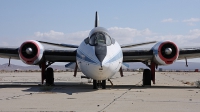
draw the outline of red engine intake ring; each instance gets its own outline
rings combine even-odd
[[[35,60],[39,57],[40,52],[40,48],[36,42],[32,41],[27,41],[23,43],[20,47],[19,52],[20,57],[24,62],[25,60],[25,63],[29,64],[33,64]],[[27,44],[30,43],[36,45],[36,46],[38,50],[37,54],[32,58],[29,59],[24,57],[22,53],[21,54],[22,48],[25,44]]]
[[[164,42],[159,46],[158,50],[158,54],[160,58],[161,59],[167,64],[172,64],[174,61],[174,59],[175,61],[177,57],[179,52],[178,51],[179,51],[176,45],[172,42],[167,41],[169,42]],[[175,46],[177,52],[176,53],[176,54],[173,58],[169,59],[168,59],[162,56],[164,55],[161,54],[161,50],[164,44],[165,45],[166,44],[169,43]]]

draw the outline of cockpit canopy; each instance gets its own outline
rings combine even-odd
[[[94,46],[99,45],[106,45],[107,46],[111,45],[114,41],[114,39],[113,39],[108,35],[108,31],[104,28],[100,27],[97,27],[95,28],[91,31],[88,39],[90,40],[88,41],[90,45]]]
[[[89,39],[89,44],[94,46],[95,45],[107,45],[108,46],[112,44],[110,36],[109,37],[106,33],[102,32],[96,32],[98,33],[94,33]]]

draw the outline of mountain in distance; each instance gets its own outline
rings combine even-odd
[[[164,70],[189,70],[200,69],[200,63],[194,62],[190,62],[186,63],[188,64],[188,67],[187,67],[185,62],[176,62],[170,65],[166,65],[158,66],[158,69],[161,68]],[[137,63],[126,63],[129,64],[129,68],[135,69],[142,68],[148,68],[146,65],[140,62],[135,62]]]
[[[200,63],[192,62],[188,62],[188,67],[186,67],[186,63],[184,62],[175,62],[174,64],[165,66],[158,66],[158,69],[161,68],[164,70],[190,70],[199,69],[200,71]],[[9,67],[7,62],[6,64],[0,65],[0,70],[11,71],[17,70],[24,71],[30,70],[31,71],[40,70],[39,66],[35,65],[27,66],[23,66],[11,64],[10,65]],[[140,62],[134,62],[136,63],[131,62],[129,63],[125,63],[129,65],[129,69],[134,69],[145,68],[149,68],[146,65]],[[51,67],[55,70],[65,70],[68,68],[65,68],[65,64],[61,65],[54,65],[54,64],[49,67]]]
[[[41,70],[39,66],[37,65],[23,66],[11,64],[10,65],[9,67],[7,62],[6,64],[0,65],[0,70],[11,71],[19,70],[20,71],[30,71],[28,70],[33,71]],[[55,71],[55,69],[60,70],[66,70],[65,66],[63,65],[51,65],[50,67],[54,68]]]

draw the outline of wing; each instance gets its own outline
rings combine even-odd
[[[199,58],[200,56],[200,48],[199,47],[197,48],[181,48],[179,51],[179,55],[178,60],[181,60],[186,58],[187,59]]]
[[[121,48],[127,48],[139,46],[150,44],[156,43],[158,41],[152,41],[148,42],[138,43],[133,44],[121,45]]]
[[[44,56],[47,61],[54,62],[76,62],[76,50],[45,50],[44,55]]]
[[[123,62],[144,62],[150,60],[154,59],[153,58],[153,50],[148,49],[146,50],[141,50],[137,49],[139,50],[122,50],[123,54]]]
[[[123,52],[123,62],[145,62],[149,60],[153,60],[155,58],[155,54],[153,53],[156,52],[152,49],[148,49],[144,50],[145,49],[140,50],[142,49],[138,49],[136,50],[122,50]],[[181,48],[180,47],[179,52],[178,60],[187,59],[200,58],[200,48]]]
[[[28,40],[30,41],[26,41],[18,48],[6,48],[4,47],[0,48],[0,57],[3,58],[16,59],[21,60],[25,63],[31,65],[37,65],[41,63],[39,62],[45,61],[43,60],[50,62],[75,62],[76,60],[76,49],[73,49],[79,47],[75,45],[63,44],[59,44],[40,42],[33,40]],[[70,48],[72,49],[57,50],[59,49],[52,50],[50,49],[45,49],[41,43],[49,44],[51,45],[63,47]]]
[[[9,58],[16,59],[20,59],[18,53],[18,48],[0,48],[0,57],[3,58]]]
[[[46,61],[55,62],[75,62],[76,60],[76,50],[51,50],[46,49],[45,51],[44,49],[43,58],[45,58]],[[19,54],[18,50],[19,52],[19,48],[0,48],[0,57],[3,58],[8,58],[20,60]]]
[[[64,44],[50,43],[51,42],[37,41],[44,44],[46,44],[60,47],[71,48],[78,48],[78,45]]]

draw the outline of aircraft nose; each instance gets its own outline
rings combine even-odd
[[[95,54],[98,59],[100,62],[100,63],[102,67],[102,63],[107,54],[107,47],[106,46],[102,46],[99,45],[95,46]]]

